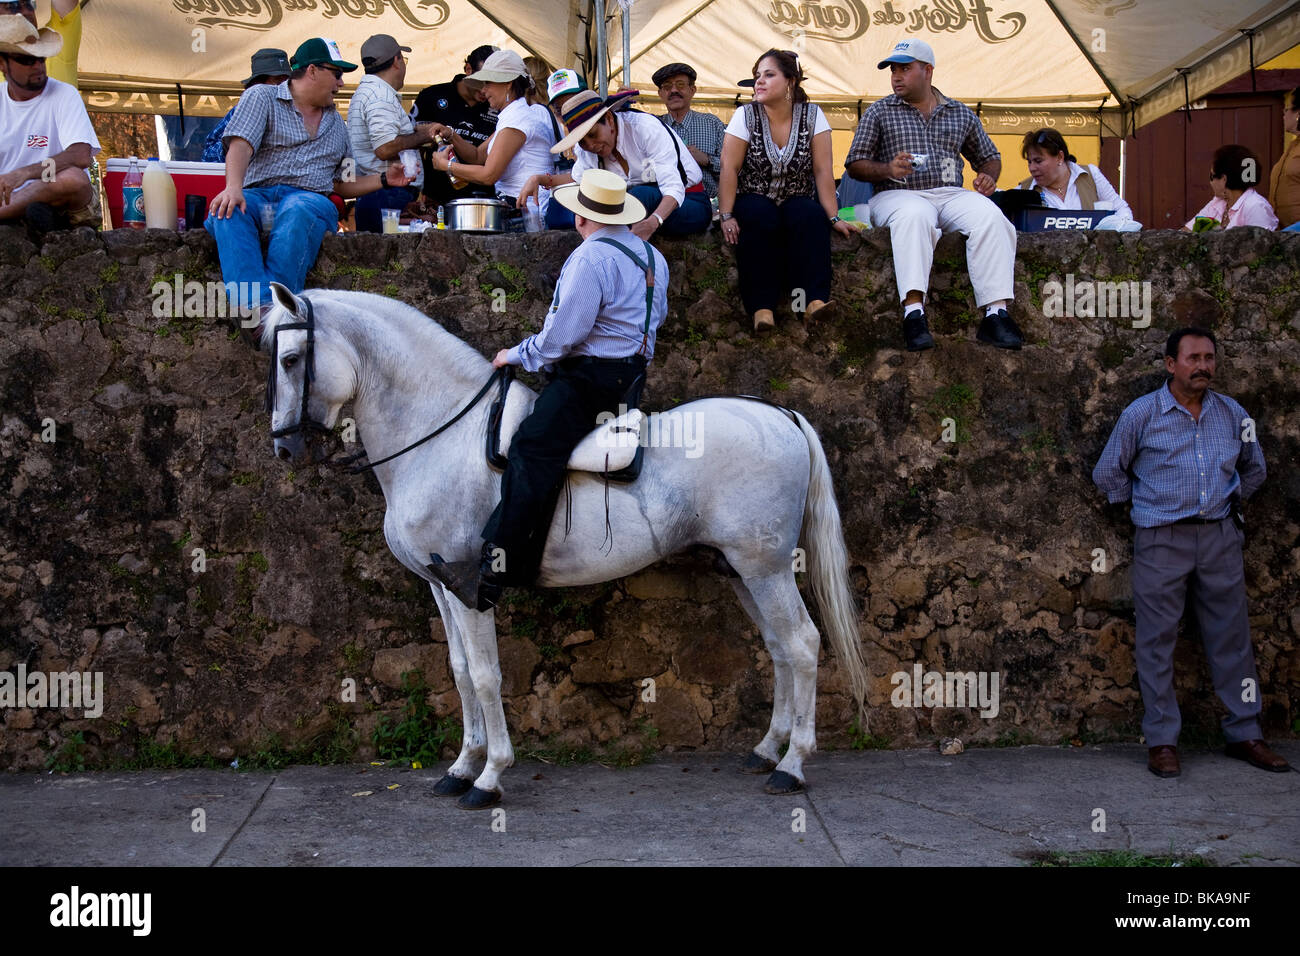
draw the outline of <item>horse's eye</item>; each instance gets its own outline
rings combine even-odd
[[[282,367],[287,371],[292,369],[298,363],[298,356],[295,354],[288,354],[282,360]]]

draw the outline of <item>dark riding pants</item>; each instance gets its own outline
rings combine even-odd
[[[524,586],[533,582],[537,575],[569,459],[574,449],[596,426],[600,412],[616,413],[630,386],[644,372],[644,363],[588,361],[571,359],[563,361],[511,441],[501,487],[502,498],[483,531],[483,539],[504,550],[504,584]]]

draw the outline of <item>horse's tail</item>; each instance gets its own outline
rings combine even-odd
[[[829,467],[818,435],[804,417],[796,412],[797,422],[808,444],[810,457],[810,479],[803,524],[811,587],[833,650],[848,675],[851,691],[858,708],[858,725],[865,732],[867,726],[866,697],[868,685],[866,670],[860,649],[857,615],[848,577],[849,559]]]

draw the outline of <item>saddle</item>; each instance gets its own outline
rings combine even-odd
[[[643,372],[623,396],[622,406],[628,410],[599,425],[577,445],[567,464],[568,470],[598,474],[610,481],[630,483],[639,476],[643,463],[645,444],[642,440],[645,426],[645,415],[637,406],[645,380]],[[491,409],[486,439],[486,456],[489,464],[500,471],[505,469],[511,440],[525,418],[531,413],[534,400],[526,389],[508,375],[502,376],[500,391]]]

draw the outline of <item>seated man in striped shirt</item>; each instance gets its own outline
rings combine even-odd
[[[1175,777],[1181,772],[1176,747],[1182,723],[1174,687],[1174,649],[1185,604],[1193,605],[1216,691],[1228,714],[1221,720],[1229,755],[1269,771],[1286,771],[1290,766],[1261,740],[1259,683],[1250,636],[1242,553],[1245,532],[1237,501],[1248,498],[1263,484],[1266,469],[1253,421],[1235,400],[1209,389],[1216,369],[1216,345],[1212,332],[1183,327],[1168,337],[1164,362],[1171,379],[1163,387],[1132,402],[1120,416],[1092,476],[1112,504],[1132,500],[1131,518],[1136,528],[1131,575],[1137,624],[1135,658],[1145,712],[1142,725],[1149,751],[1148,768],[1159,777]]]
[[[436,554],[428,571],[470,608],[486,611],[497,603],[503,585],[531,585],[537,576],[570,456],[581,440],[595,428],[603,413],[615,413],[653,356],[656,334],[667,313],[668,269],[663,255],[627,227],[645,219],[645,207],[628,192],[626,180],[610,170],[587,169],[579,184],[559,185],[550,198],[575,214],[575,228],[584,239],[564,263],[542,332],[496,354],[493,366],[518,365],[530,371],[549,371],[550,380],[510,442],[500,502],[487,523],[481,560],[446,563]]]
[[[250,345],[260,347],[260,316],[272,303],[271,281],[278,281],[296,294],[302,290],[325,233],[337,231],[338,210],[329,198],[331,191],[347,199],[409,182],[400,162],[391,163],[387,171],[358,178],[345,123],[334,106],[334,95],[342,86],[342,73],[356,69],[356,65],[343,60],[334,41],[316,37],[303,43],[292,56],[290,79],[277,86],[253,85],[241,97],[226,128],[226,188],[212,200],[205,228],[216,240],[224,281],[240,300],[232,304],[248,315],[241,322],[241,335],[252,334]],[[270,234],[265,260],[260,249],[259,225]]]

